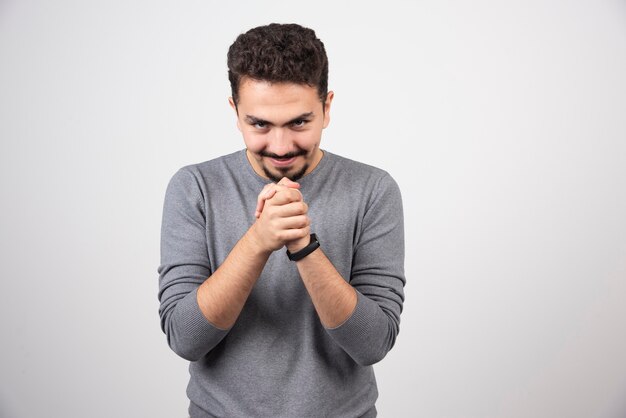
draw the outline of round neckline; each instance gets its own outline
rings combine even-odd
[[[322,171],[332,157],[332,153],[326,150],[319,148],[323,153],[322,157],[314,169],[309,173],[298,180],[297,182],[303,185],[307,183],[317,176],[320,171]],[[259,184],[263,186],[267,184],[272,183],[272,180],[261,176],[255,171],[247,157],[246,150],[248,149],[244,148],[239,152],[240,156],[241,163],[246,166],[246,170],[249,174],[251,176],[256,179],[255,181]]]

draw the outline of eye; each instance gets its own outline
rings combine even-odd
[[[302,119],[298,119],[292,122],[292,126],[297,127],[303,127],[307,122],[308,124],[308,120]]]
[[[254,123],[253,126],[258,129],[265,129],[267,126],[266,122],[260,121],[258,121]]]

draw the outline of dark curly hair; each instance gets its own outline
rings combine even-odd
[[[273,23],[265,26],[259,26],[239,35],[229,49],[227,56],[228,72],[233,99],[236,105],[239,100],[239,87],[242,77],[249,77],[253,79],[274,82],[291,82],[316,87],[320,99],[324,104],[328,91],[328,61],[324,45],[317,37],[313,30],[296,24],[279,24]]]

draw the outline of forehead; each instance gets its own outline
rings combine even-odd
[[[272,82],[245,78],[239,86],[239,96],[238,107],[255,116],[260,117],[279,112],[295,113],[299,114],[317,111],[322,105],[317,93],[317,88],[306,85],[288,82]]]

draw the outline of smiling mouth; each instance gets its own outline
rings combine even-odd
[[[269,159],[274,166],[281,167],[286,167],[290,165],[295,161],[297,157],[285,158],[272,158],[270,157]]]

